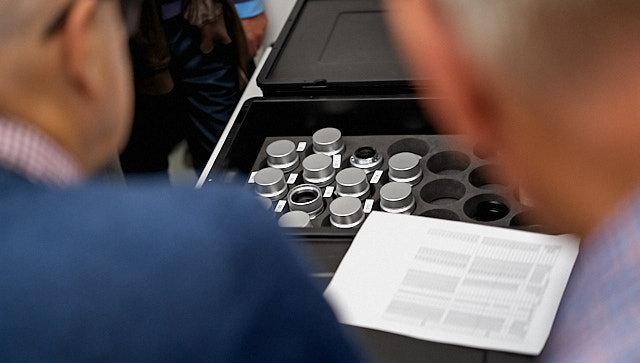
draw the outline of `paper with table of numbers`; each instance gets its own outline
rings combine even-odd
[[[420,217],[373,212],[358,233],[325,293],[340,321],[346,324],[385,331],[431,341],[488,349],[535,355],[540,353],[548,337],[562,296],[579,251],[579,240],[572,235],[555,236],[482,225]]]

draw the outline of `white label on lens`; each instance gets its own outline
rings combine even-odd
[[[306,149],[307,143],[308,142],[299,142],[297,148],[297,152],[302,152]]]
[[[373,208],[374,202],[374,200],[372,199],[368,199],[366,200],[365,201],[363,211],[367,214],[371,213]]]
[[[370,183],[372,184],[376,184],[380,181],[381,175],[382,177],[383,171],[382,170],[378,170],[376,171],[375,171],[371,179]]]
[[[287,184],[295,184],[295,183],[297,180],[299,174],[297,173],[291,173],[287,181]]]
[[[334,169],[339,169],[341,165],[341,159],[342,159],[340,154],[335,154],[337,155],[333,155],[333,165]]]
[[[255,183],[255,176],[256,176],[258,172],[252,172],[250,175],[248,182],[250,184],[251,184]]]
[[[326,189],[323,197],[325,198],[329,198],[333,195],[335,187],[333,186],[328,186]]]
[[[279,200],[274,210],[276,213],[280,213],[284,210],[284,206],[285,208],[287,202],[284,200]]]

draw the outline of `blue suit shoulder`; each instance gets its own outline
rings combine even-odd
[[[253,196],[240,187],[223,185],[197,191],[166,188],[145,184],[124,189],[98,185],[69,190],[54,191],[37,188],[27,188],[2,197],[2,244],[0,248],[0,290],[0,321],[0,356],[0,360],[125,360],[158,361],[179,360],[212,361],[353,361],[359,358],[317,288],[310,282],[297,254],[274,225],[274,221]]]

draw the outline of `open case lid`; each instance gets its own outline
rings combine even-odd
[[[258,78],[258,84],[266,96],[295,95],[344,95],[407,94],[411,93],[410,83],[392,43],[385,21],[384,10],[379,0],[298,0]]]

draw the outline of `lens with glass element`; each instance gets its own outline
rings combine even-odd
[[[309,214],[310,218],[313,219],[323,212],[324,208],[324,202],[322,196],[322,192],[319,187],[309,184],[302,184],[291,189],[288,195],[287,200],[290,211],[301,211]]]
[[[382,166],[383,162],[383,157],[377,152],[375,148],[368,146],[364,146],[359,148],[358,148],[350,158],[350,163],[353,167],[364,170],[367,174],[378,169]]]

